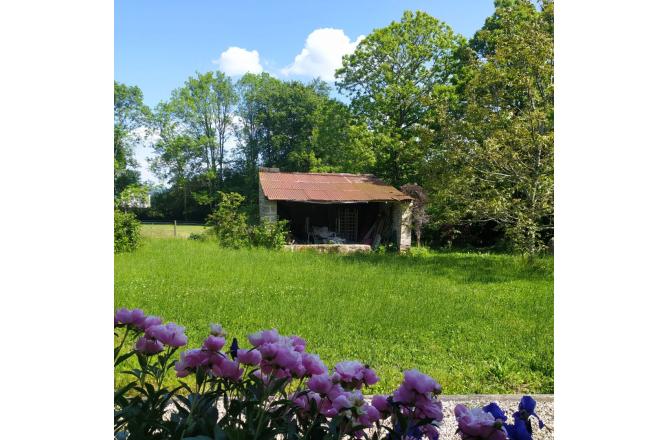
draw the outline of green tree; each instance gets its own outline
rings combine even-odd
[[[248,244],[248,228],[246,215],[240,208],[244,200],[243,196],[237,193],[231,193],[219,192],[219,202],[215,211],[210,214],[206,222],[210,226],[222,247],[226,247],[239,248]]]
[[[133,152],[135,145],[143,139],[140,129],[146,126],[150,115],[150,109],[143,104],[143,95],[138,86],[130,86],[114,81],[114,191],[116,196],[127,186],[139,184],[140,174],[136,169],[137,165]]]
[[[471,47],[477,50],[465,73],[466,82],[462,88],[461,107],[449,107],[447,102],[441,107],[443,148],[433,154],[430,170],[430,188],[433,192],[434,210],[441,222],[459,223],[492,222],[504,229],[506,238],[515,250],[530,254],[542,250],[553,234],[553,74],[553,3],[544,1],[541,8],[536,8],[529,0],[497,1],[495,13],[473,37]]]
[[[237,98],[231,80],[221,72],[210,72],[203,74],[198,73],[186,81],[184,86],[173,91],[169,102],[160,106],[161,113],[160,124],[160,142],[162,150],[158,150],[158,154],[168,150],[182,149],[180,159],[187,161],[187,168],[194,170],[205,177],[208,186],[200,199],[206,204],[212,204],[215,198],[216,191],[222,187],[226,165],[226,145],[232,134],[232,123],[233,111]],[[169,170],[174,176],[182,174],[178,169]],[[163,161],[162,164],[169,166],[170,161]],[[169,142],[177,143],[168,147]]]
[[[456,35],[448,25],[425,13],[405,11],[400,22],[393,22],[386,27],[375,30],[359,44],[353,54],[344,56],[342,68],[336,72],[337,84],[340,91],[348,94],[351,99],[351,108],[362,124],[366,125],[376,137],[374,147],[376,173],[396,185],[413,181],[420,181],[420,172],[425,160],[428,143],[423,140],[424,121],[431,108],[430,103],[439,96],[451,94],[452,80],[458,68],[455,54],[466,41],[460,36]]]

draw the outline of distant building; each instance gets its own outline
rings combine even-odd
[[[402,251],[411,247],[410,212],[411,197],[370,174],[321,173],[285,173],[276,168],[261,168],[259,174],[260,187],[259,196],[260,218],[275,222],[278,218],[288,220],[291,236],[294,244],[303,246],[328,244],[333,245],[360,245],[353,249],[374,247],[383,243],[395,243]]]

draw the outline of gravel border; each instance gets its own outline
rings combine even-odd
[[[440,430],[440,436],[439,440],[458,440],[461,438],[456,434],[457,424],[454,414],[454,409],[457,404],[463,404],[469,407],[480,407],[492,402],[496,402],[509,417],[517,410],[517,406],[520,400],[523,395],[451,395],[442,397],[444,417]],[[533,440],[552,440],[554,436],[554,396],[550,394],[540,394],[538,395],[530,395],[535,399],[537,403],[535,411],[545,424],[545,426],[542,430],[537,428],[539,427],[532,416],[533,436]]]

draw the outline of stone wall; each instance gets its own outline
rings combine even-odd
[[[410,209],[412,202],[394,202],[392,208],[392,215],[393,229],[396,236],[396,241],[398,244],[400,250],[408,250],[411,246],[411,229],[410,225],[411,219],[411,213]]]
[[[271,222],[277,222],[277,201],[267,199],[264,194],[261,187],[259,190],[259,214],[261,220],[265,219]]]

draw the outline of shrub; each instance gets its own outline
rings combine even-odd
[[[220,201],[215,211],[210,214],[207,219],[207,225],[211,227],[221,246],[235,248],[239,248],[248,244],[248,227],[246,214],[239,209],[244,200],[243,196],[237,193],[229,193],[219,192]]]
[[[133,213],[125,212],[116,209],[114,212],[114,252],[130,252],[136,249],[140,245],[141,231],[141,224]]]
[[[249,237],[251,245],[271,249],[280,249],[286,242],[286,238],[288,234],[288,220],[280,220],[273,222],[263,219],[260,224],[252,227],[249,232]]]
[[[430,256],[431,255],[431,251],[426,247],[412,247],[406,251],[405,254],[411,257],[421,258],[425,258]]]
[[[213,230],[211,229],[205,229],[204,231],[200,233],[196,232],[192,232],[188,237],[189,240],[200,241],[208,241],[214,239]]]
[[[380,379],[371,367],[356,361],[339,362],[330,373],[318,355],[306,351],[307,341],[297,336],[282,336],[275,329],[256,332],[248,336],[249,348],[241,348],[235,337],[226,351],[227,334],[219,324],[212,324],[208,335],[199,348],[181,352],[177,361],[177,352],[188,343],[184,328],[173,323],[162,324],[162,318],[145,315],[141,309],[120,309],[115,312],[114,324],[120,344],[114,348],[114,366],[123,369],[130,381],[114,391],[115,438],[131,439],[274,439],[280,436],[286,440],[307,439],[328,440],[362,438],[378,440],[437,439],[439,426],[443,418],[442,404],[438,397],[442,388],[434,379],[416,370],[405,371],[403,383],[390,395],[376,395],[367,403],[361,391]],[[505,424],[506,417],[495,404],[472,410],[459,405],[455,411],[462,439],[506,439],[531,439],[530,416],[535,416],[535,401],[527,396],[522,400],[513,425]],[[177,387],[165,386],[164,380],[173,368],[180,381]],[[135,357],[139,368],[128,368],[123,364]]]

